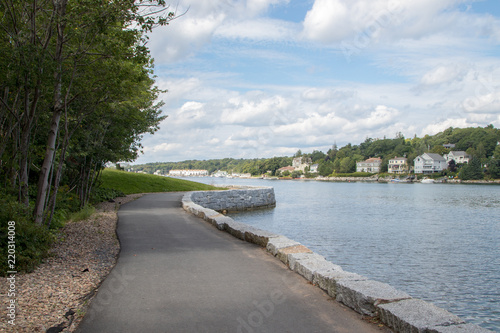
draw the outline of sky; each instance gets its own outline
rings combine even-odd
[[[500,128],[500,3],[496,0],[301,0],[179,0],[169,8],[182,15],[167,26],[156,28],[149,36],[148,46],[155,61],[156,85],[168,91],[160,96],[165,104],[161,111],[168,116],[154,135],[145,135],[143,140],[144,152],[134,164],[226,158],[266,158],[276,156],[291,156],[299,150],[306,153],[318,150],[325,152],[334,145],[358,144],[369,138],[394,138],[399,132],[408,138],[432,135],[451,127],[460,128],[493,125]]]

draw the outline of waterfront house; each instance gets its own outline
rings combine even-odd
[[[432,153],[425,153],[416,157],[414,160],[414,172],[419,173],[428,174],[438,172],[447,169],[448,165],[446,159],[442,156],[438,154]]]
[[[382,160],[379,158],[370,158],[366,160],[359,162],[356,163],[356,172],[364,172],[375,173],[379,173],[382,164]]]
[[[305,168],[311,165],[312,163],[312,162],[311,158],[307,157],[297,157],[292,160],[292,166],[296,169],[294,170],[305,171]]]
[[[282,174],[287,171],[290,173],[292,173],[295,169],[295,167],[291,166],[287,166],[285,167],[279,168],[278,171],[281,175]]]
[[[442,156],[447,160],[447,164],[448,163],[452,160],[454,160],[456,164],[461,164],[468,163],[470,158],[470,156],[464,151],[452,151],[449,153]]]
[[[310,173],[316,173],[318,172],[319,164],[314,164],[310,166]]]
[[[185,177],[202,176],[207,176],[209,175],[208,170],[198,170],[192,169],[194,170],[187,169],[185,170],[170,170],[169,172],[169,176]]]
[[[219,170],[215,172],[210,176],[215,177],[221,178],[226,177],[228,176],[228,172],[227,171],[223,171]]]
[[[388,173],[396,173],[394,174],[408,173],[409,169],[407,161],[407,158],[403,157],[396,157],[394,158],[389,160],[388,169]]]

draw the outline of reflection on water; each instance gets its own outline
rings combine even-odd
[[[281,234],[298,241],[345,269],[392,285],[407,292],[414,297],[425,299],[460,316],[465,320],[500,332],[500,186],[425,184],[338,183],[305,181],[274,181],[204,178],[201,182],[274,186],[278,205],[275,209],[234,214],[233,219],[267,230]]]

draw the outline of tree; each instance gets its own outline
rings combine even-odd
[[[143,2],[110,2],[105,0],[98,0],[76,3],[65,0],[53,0],[55,15],[53,26],[56,32],[54,57],[52,58],[54,83],[52,107],[52,115],[47,140],[45,155],[39,172],[38,191],[35,206],[34,216],[36,224],[42,224],[44,219],[44,212],[47,205],[46,198],[49,192],[49,175],[53,167],[60,121],[64,110],[67,110],[74,98],[73,86],[78,77],[79,70],[89,62],[93,62],[110,57],[122,58],[127,56],[118,52],[123,51],[130,53],[130,47],[120,48],[96,55],[94,51],[108,51],[101,43],[108,43],[113,44],[113,40],[116,36],[116,27],[120,27],[121,32],[128,35],[130,41],[137,45],[142,38],[143,33],[152,29],[155,24],[168,24],[168,18],[172,19],[174,15],[170,13],[164,18],[157,20],[148,15],[144,16],[139,12]],[[139,46],[134,50],[143,55],[147,54],[145,47]],[[141,30],[128,30],[131,24],[139,24]],[[144,2],[150,8],[154,8],[154,2]],[[81,196],[85,197],[88,191],[84,191]],[[164,6],[164,2],[160,0],[159,5]],[[68,43],[72,41],[76,44]]]
[[[448,170],[452,172],[456,172],[457,170],[457,168],[455,160],[454,161],[453,159],[448,162]]]
[[[77,149],[91,149],[91,151],[79,151],[74,149],[85,135],[81,130],[88,122],[92,124],[90,132],[98,139],[91,141],[96,144],[107,138],[106,133],[122,136],[115,140],[129,145],[126,149],[119,143],[113,147],[114,154],[102,154],[101,158],[123,157],[129,159],[137,155],[141,133],[152,132],[162,118],[159,114],[159,105],[153,105],[158,93],[152,85],[152,60],[147,49],[145,33],[157,25],[167,24],[177,16],[169,11],[163,0],[116,1],[100,0],[80,0],[16,1],[0,0],[0,112],[0,167],[2,171],[9,170],[9,176],[1,179],[10,192],[19,193],[19,199],[28,209],[30,184],[38,177],[37,196],[35,202],[34,217],[37,224],[42,224],[46,216],[48,204],[55,205],[55,196],[64,172],[72,168],[67,161],[69,153],[72,161],[78,161],[78,154],[86,157],[86,168],[81,163],[79,171],[88,174],[89,168],[96,170],[103,167],[103,160],[96,157],[96,145],[81,146]],[[113,128],[114,124],[104,122],[109,112],[126,117],[123,111],[128,108],[136,108],[139,113],[129,113],[128,123],[121,132]],[[85,202],[90,186],[80,196]],[[91,117],[98,114],[98,118]]]
[[[330,161],[326,161],[328,162],[323,162],[319,164],[318,171],[319,174],[324,177],[328,176],[333,173],[334,169],[333,168],[333,163]]]
[[[495,159],[500,160],[500,145],[497,145],[494,151],[494,154],[493,155]]]
[[[324,160],[327,155],[324,153],[320,151],[314,150],[310,155],[311,159],[313,163],[323,160]]]
[[[488,173],[490,178],[495,179],[500,179],[500,160],[498,159],[491,158],[488,163]]]
[[[476,180],[483,179],[484,177],[482,169],[481,162],[477,157],[473,156],[469,162],[469,163],[463,166],[460,170],[459,175],[458,175],[460,179],[465,180]]]
[[[350,157],[344,157],[340,162],[340,172],[343,173],[350,173],[355,172],[355,169],[356,165],[354,160]]]
[[[437,145],[433,147],[430,152],[433,153],[434,153],[441,155],[449,154],[450,150],[441,145]]]

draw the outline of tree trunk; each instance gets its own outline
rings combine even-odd
[[[59,124],[64,107],[62,96],[62,75],[63,71],[62,66],[63,59],[64,33],[65,25],[64,20],[66,5],[68,0],[53,0],[54,8],[58,18],[56,26],[57,40],[54,60],[57,65],[56,71],[54,75],[55,79],[55,84],[53,104],[53,111],[50,128],[47,141],[47,146],[39,177],[37,198],[35,204],[35,223],[39,225],[43,225],[43,218],[48,187],[49,187],[48,179],[50,170],[53,164],[56,144],[59,128]]]

